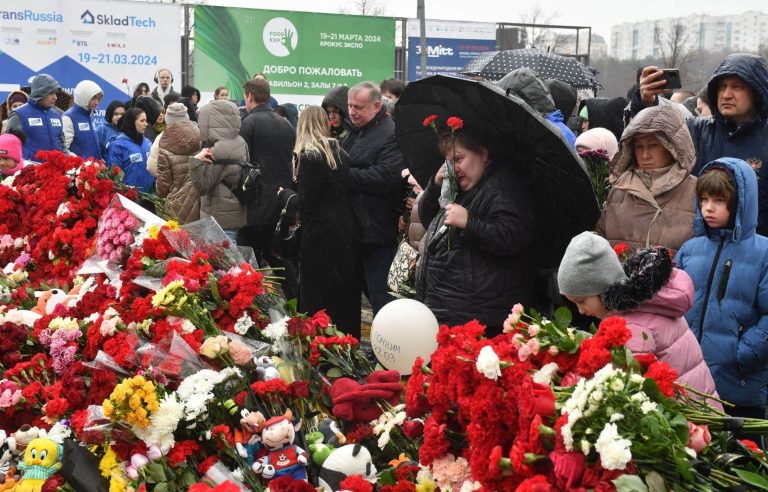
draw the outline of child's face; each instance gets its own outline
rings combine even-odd
[[[16,160],[6,157],[0,157],[0,172],[5,172],[10,170],[17,166],[18,162]]]
[[[605,317],[606,315],[605,307],[601,297],[596,295],[591,296],[586,296],[582,297],[574,296],[565,296],[575,304],[582,315],[595,317],[601,319]]]
[[[705,192],[700,198],[700,205],[702,214],[708,227],[713,228],[722,228],[728,225],[730,217],[730,213],[727,207],[727,202],[724,197],[711,196]]]

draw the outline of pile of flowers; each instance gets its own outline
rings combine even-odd
[[[251,490],[292,491],[315,490],[308,482],[289,476],[270,477],[261,431],[276,423],[294,423],[295,465],[306,471],[310,482],[331,490],[400,492],[446,490],[722,490],[741,484],[767,489],[765,456],[752,442],[733,439],[727,431],[737,424],[751,432],[764,432],[767,422],[747,419],[738,423],[706,405],[701,395],[675,385],[676,374],[667,365],[648,357],[632,357],[623,346],[630,334],[622,318],[606,318],[594,334],[571,327],[570,313],[560,310],[551,321],[515,305],[500,336],[488,339],[479,323],[439,328],[438,347],[429,364],[418,358],[405,387],[398,372],[372,367],[355,338],[338,331],[325,311],[304,315],[279,296],[274,278],[246,260],[211,219],[180,226],[135,208],[136,191],[121,186],[119,169],[108,170],[101,164],[50,152],[40,166],[27,168],[0,189],[0,208],[16,220],[0,224],[0,372],[0,446],[8,436],[22,445],[44,434],[70,452],[60,472],[49,477],[42,490],[113,491]],[[19,447],[0,458],[8,478],[19,480]]]

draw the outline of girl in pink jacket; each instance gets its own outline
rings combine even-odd
[[[613,315],[625,318],[632,335],[626,346],[635,354],[652,354],[678,371],[677,382],[700,392],[718,398],[715,384],[697,340],[683,316],[693,304],[694,286],[688,274],[674,267],[668,249],[660,247],[642,250],[629,258],[623,266],[607,240],[590,232],[585,232],[572,239],[561,262],[558,274],[559,291],[576,304],[581,314],[601,318]],[[721,409],[721,404],[709,399],[710,406]]]

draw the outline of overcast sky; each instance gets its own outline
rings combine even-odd
[[[549,0],[539,3],[546,12],[558,14],[551,23],[570,25],[593,26],[593,31],[604,36],[609,41],[611,26],[622,23],[658,18],[683,16],[695,13],[704,13],[712,15],[736,14],[751,11],[768,12],[768,0],[643,0],[639,3],[617,0]],[[426,18],[453,20],[465,20],[499,22],[519,22],[524,11],[536,5],[534,1],[486,0],[426,0]],[[207,4],[283,10],[316,11],[338,13],[340,8],[353,5],[354,0],[206,0]],[[377,0],[386,9],[386,15],[398,17],[415,17],[417,0]]]

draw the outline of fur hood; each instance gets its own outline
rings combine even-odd
[[[607,311],[612,312],[632,311],[643,303],[652,299],[669,281],[673,270],[673,263],[668,249],[661,247],[640,250],[627,260],[623,266],[627,279],[612,285],[604,295],[604,303]]]

